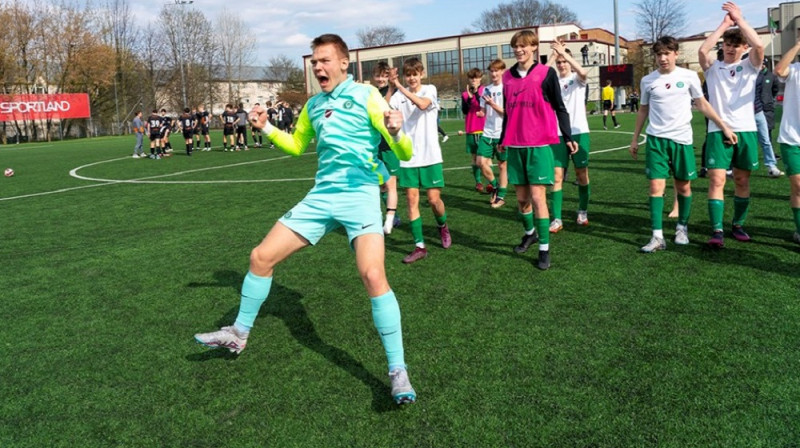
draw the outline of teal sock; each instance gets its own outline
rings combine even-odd
[[[260,308],[265,301],[270,291],[272,282],[272,277],[264,277],[258,276],[248,271],[242,285],[239,312],[234,325],[239,331],[249,332],[252,327],[257,316]]]
[[[745,198],[736,196],[734,196],[734,213],[733,224],[738,226],[744,225],[745,219],[746,219],[750,203],[750,197]]]
[[[374,324],[379,333],[381,341],[385,350],[390,372],[396,368],[406,368],[403,345],[400,309],[395,294],[390,290],[382,295],[371,299],[372,313]]]
[[[588,205],[591,193],[590,184],[584,185],[578,185],[579,202],[578,209],[584,211],[588,211]]]

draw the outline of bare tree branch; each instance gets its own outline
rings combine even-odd
[[[380,25],[359,29],[356,34],[362,47],[372,47],[400,43],[405,40],[405,33],[397,27],[386,25]]]

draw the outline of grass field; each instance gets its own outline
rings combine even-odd
[[[276,219],[303,197],[311,185],[317,162],[313,152],[295,159],[267,149],[236,153],[211,152],[184,157],[176,138],[176,156],[163,161],[131,160],[132,136],[0,147],[0,167],[13,167],[18,175],[0,179],[0,256],[3,317],[0,368],[0,447],[385,447],[402,446],[441,447],[800,447],[800,248],[793,243],[787,179],[768,179],[763,168],[752,177],[753,200],[747,227],[754,241],[746,245],[730,240],[721,252],[704,248],[709,231],[705,178],[695,182],[689,247],[671,244],[675,221],[664,218],[669,250],[651,255],[636,252],[650,237],[644,161],[632,161],[626,150],[635,117],[625,113],[620,131],[601,131],[600,116],[591,116],[592,136],[590,227],[576,227],[577,186],[565,184],[565,229],[551,238],[552,269],[535,270],[535,250],[519,256],[511,250],[522,234],[511,199],[503,209],[491,210],[487,196],[475,193],[462,137],[453,136],[443,147],[447,186],[443,193],[454,243],[450,250],[441,250],[430,210],[422,212],[431,255],[413,266],[400,263],[414,245],[406,221],[386,239],[388,275],[402,307],[406,357],[419,402],[399,409],[391,402],[384,356],[344,233],[336,232],[281,265],[245,351],[239,357],[197,346],[191,335],[233,322],[250,249],[261,240]],[[732,203],[727,185],[726,222],[730,222]],[[701,120],[697,117],[695,139],[702,142]],[[452,134],[461,124],[443,122]]]

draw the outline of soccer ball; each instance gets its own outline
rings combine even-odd
[[[4,176],[6,177],[10,177],[14,176],[15,173],[13,169],[11,168],[6,168],[4,172]]]
[[[460,136],[464,135],[464,132],[460,130],[456,133]]]

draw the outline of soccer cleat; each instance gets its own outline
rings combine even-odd
[[[504,199],[499,197],[495,197],[494,201],[491,203],[491,207],[496,209],[501,207],[505,204],[505,200]]]
[[[704,167],[700,167],[702,168],[699,171],[698,175],[700,178],[704,178],[707,177],[708,171],[708,169]]]
[[[576,223],[581,226],[588,226],[589,224],[587,213],[588,212],[584,211],[579,210],[577,216]]]
[[[416,248],[401,261],[406,264],[410,264],[427,257],[427,249],[419,247],[414,247]]]
[[[709,247],[716,248],[720,248],[724,247],[724,241],[723,232],[720,230],[713,232],[712,236],[707,243]]]
[[[537,265],[538,269],[543,270],[549,269],[550,265],[550,255],[549,250],[540,250],[539,252]]]
[[[607,130],[607,126],[604,125],[603,128],[605,130]]]
[[[133,154],[132,157],[132,158],[137,159],[141,157],[137,154]]]
[[[678,226],[677,225],[674,241],[675,244],[680,245],[685,245],[689,244],[688,231],[688,227]]]
[[[450,247],[452,243],[452,239],[447,224],[443,224],[439,229],[441,240],[442,246],[445,250]]]
[[[522,239],[520,244],[514,247],[514,252],[520,254],[526,252],[532,244],[536,243],[539,239],[537,234],[535,232],[529,235],[523,235]]]
[[[496,191],[495,187],[490,183],[486,185],[485,190],[486,193],[492,195],[494,195]]]
[[[769,167],[768,168],[768,174],[767,172],[768,177],[773,178],[778,178],[785,174],[785,173],[781,171],[775,166],[771,166]]]
[[[207,333],[199,333],[194,335],[195,340],[199,343],[210,348],[216,348],[218,347],[227,348],[230,352],[238,354],[242,352],[245,348],[247,343],[247,335],[241,337],[237,332],[233,326],[225,326],[218,331]]]
[[[621,125],[617,124],[613,126],[615,127],[613,128],[617,129],[621,127]]]
[[[645,253],[653,253],[657,251],[666,249],[666,243],[664,239],[653,236],[648,244],[640,248],[640,252]]]
[[[732,225],[732,234],[734,238],[738,241],[743,242],[747,242],[752,241],[750,237],[745,231],[741,225]]]
[[[793,235],[793,241],[798,244],[800,244],[800,232],[798,232],[796,231]]]
[[[448,141],[449,139],[449,135],[445,135],[442,140],[442,143],[444,143]]]
[[[416,400],[416,393],[410,383],[406,369],[398,368],[390,372],[389,375],[391,383],[391,393],[394,400],[398,405],[414,403]]]
[[[482,183],[478,182],[475,186],[475,190],[480,193],[481,193],[484,191],[484,187]]]
[[[549,228],[549,232],[554,234],[559,232],[559,231],[563,229],[563,224],[561,219],[554,219],[551,223]]]
[[[396,215],[395,216],[392,223],[393,227],[398,227],[400,226],[402,222],[400,218]]]

